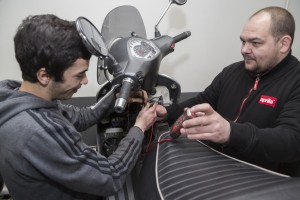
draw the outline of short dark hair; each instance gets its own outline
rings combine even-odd
[[[267,7],[260,10],[253,14],[250,18],[262,12],[265,12],[269,14],[271,18],[271,33],[275,39],[275,40],[279,41],[278,40],[285,35],[289,35],[292,39],[291,46],[292,44],[294,39],[295,27],[295,21],[292,15],[289,11],[284,8],[280,7],[272,6],[271,7]]]
[[[45,15],[39,15],[29,16],[23,20],[22,24],[18,27],[17,32],[14,38],[15,50],[15,56],[21,68],[23,80],[26,80],[32,82],[37,82],[38,80],[36,76],[37,71],[41,68],[45,68],[47,73],[57,81],[62,81],[64,71],[74,63],[79,58],[87,60],[91,59],[91,54],[84,45],[76,29],[75,22],[61,19],[54,15],[49,14]]]

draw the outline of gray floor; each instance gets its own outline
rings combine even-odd
[[[8,199],[6,200],[11,199],[8,191],[6,186],[4,184],[4,186],[1,192],[0,193],[0,199]]]

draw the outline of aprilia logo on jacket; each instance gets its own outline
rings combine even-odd
[[[259,103],[265,105],[270,106],[274,108],[276,104],[277,100],[277,98],[269,96],[262,95],[260,98]]]

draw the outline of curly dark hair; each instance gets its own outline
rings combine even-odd
[[[18,28],[17,32],[14,38],[15,50],[15,55],[21,69],[23,80],[29,81],[34,83],[38,81],[36,74],[40,68],[45,68],[47,73],[56,81],[62,82],[63,72],[75,62],[79,58],[87,60],[91,59],[91,54],[84,45],[76,29],[75,22],[61,19],[54,15],[48,14],[46,15],[36,15],[27,17]]]

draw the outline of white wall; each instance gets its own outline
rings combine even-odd
[[[172,5],[168,12],[159,25],[159,29],[162,34],[167,34],[173,36],[187,30],[191,31],[192,36],[176,45],[174,52],[166,57],[162,62],[160,72],[175,78],[182,85],[182,92],[196,92],[204,89],[212,80],[217,73],[224,67],[235,61],[241,60],[240,49],[241,44],[239,38],[243,25],[251,14],[261,8],[272,5],[275,6],[287,7],[295,17],[296,23],[296,38],[294,43],[293,54],[300,59],[300,16],[299,12],[300,8],[300,0],[254,0],[190,0],[183,6]],[[16,61],[14,57],[13,37],[18,26],[24,18],[31,14],[40,14],[51,13],[68,20],[74,20],[79,16],[84,16],[91,20],[100,30],[105,16],[110,10],[118,6],[125,4],[135,6],[140,12],[143,18],[146,28],[148,38],[154,37],[154,26],[160,16],[168,3],[168,0],[105,0],[4,0],[0,0],[0,59],[1,63],[0,72],[0,80],[9,78],[21,80],[21,75]],[[96,58],[93,57],[88,74],[89,80],[89,84],[81,89],[74,97],[94,96],[99,88],[96,79]]]

